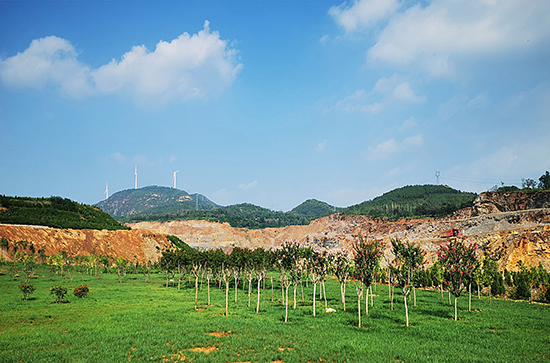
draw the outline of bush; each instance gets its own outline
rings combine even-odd
[[[56,300],[56,303],[61,303],[67,292],[67,288],[65,288],[60,285],[55,285],[50,288],[50,294],[53,295]]]
[[[493,282],[491,286],[491,293],[495,296],[500,296],[505,295],[506,291],[504,284],[503,278],[501,274],[497,274],[494,278]]]
[[[24,299],[27,300],[29,295],[31,295],[36,289],[33,285],[27,282],[23,282],[18,286],[24,296]]]
[[[518,272],[515,276],[514,281],[515,289],[512,295],[512,298],[518,300],[529,300],[531,295],[530,292],[530,288],[526,281],[524,274]]]
[[[76,297],[81,298],[86,297],[89,291],[89,289],[87,285],[83,284],[81,285],[76,287],[73,292]]]

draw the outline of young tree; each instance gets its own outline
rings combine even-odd
[[[23,293],[25,301],[26,300],[28,300],[29,295],[31,295],[36,289],[34,286],[26,281],[24,282],[23,282],[19,285],[18,286],[22,293]]]
[[[121,283],[122,281],[122,277],[126,275],[126,269],[128,264],[128,260],[125,258],[118,256],[115,261],[115,265],[117,272],[118,278],[118,282]]]
[[[393,273],[396,277],[397,283],[402,289],[404,300],[406,316],[406,326],[409,327],[409,321],[407,301],[409,295],[416,275],[424,263],[424,257],[426,253],[420,246],[408,242],[403,242],[399,239],[395,238],[391,238],[392,251],[395,256],[395,265]]]
[[[369,315],[369,307],[368,298],[369,290],[374,280],[374,275],[378,266],[379,266],[383,248],[382,244],[378,241],[373,239],[369,240],[364,236],[359,235],[357,239],[353,244],[353,250],[355,270],[355,279],[356,279],[362,282],[367,291],[365,298],[365,311],[366,315]]]
[[[337,278],[340,283],[341,293],[341,298],[343,306],[343,310],[346,311],[346,302],[345,298],[346,292],[346,283],[351,273],[353,266],[353,259],[347,251],[341,250],[336,252],[331,260],[331,271]]]
[[[449,292],[453,294],[455,298],[454,304],[455,306],[455,314],[454,319],[457,320],[457,299],[461,294],[467,282],[473,280],[475,273],[475,268],[477,257],[477,243],[466,245],[463,239],[455,238],[451,238],[448,244],[439,248],[438,257],[440,262],[444,268],[445,274],[445,280],[448,284]]]
[[[284,299],[285,307],[285,324],[288,320],[288,290],[291,284],[295,284],[298,279],[301,272],[298,269],[298,262],[301,256],[301,247],[298,243],[291,240],[287,240],[282,244],[278,263],[281,270],[281,276],[282,282],[285,288],[285,295]]]
[[[329,262],[326,255],[322,252],[315,250],[311,249],[306,253],[307,263],[307,268],[311,275],[311,279],[314,287],[313,292],[313,316],[316,316],[316,290],[317,284],[323,280],[326,275],[328,271],[329,266]]]

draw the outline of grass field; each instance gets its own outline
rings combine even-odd
[[[316,318],[312,316],[312,285],[305,289],[306,299],[303,304],[300,297],[296,311],[289,305],[289,323],[284,323],[285,309],[281,302],[281,292],[277,282],[273,303],[269,280],[262,294],[260,313],[255,313],[256,289],[249,308],[247,291],[239,290],[238,302],[234,303],[234,290],[230,291],[229,316],[225,317],[225,289],[219,290],[214,283],[211,287],[211,306],[207,306],[206,284],[199,294],[199,311],[194,309],[194,285],[183,285],[181,290],[171,286],[166,289],[164,275],[152,275],[149,284],[140,276],[126,276],[120,285],[116,275],[101,275],[100,279],[77,275],[73,281],[44,274],[30,281],[38,288],[27,302],[17,287],[24,279],[0,274],[0,362],[248,362],[515,362],[550,362],[550,306],[509,301],[472,298],[474,311],[468,312],[467,295],[459,298],[459,321],[454,321],[454,308],[435,291],[417,290],[417,307],[410,302],[410,328],[406,327],[402,296],[396,294],[395,310],[390,310],[386,286],[376,286],[373,308],[369,309],[370,316],[363,317],[363,328],[357,328],[357,298],[352,284],[348,285],[347,312],[343,312],[339,298],[339,284],[334,278],[327,281],[328,305],[338,311],[334,313],[324,313],[324,301],[318,301]],[[67,287],[69,304],[56,304],[48,289],[57,283]],[[72,295],[72,290],[84,281],[91,288],[88,298],[79,299]]]

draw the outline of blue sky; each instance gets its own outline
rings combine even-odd
[[[173,170],[178,170],[177,187],[191,193],[201,193],[220,205],[248,202],[276,210],[289,210],[311,197],[338,206],[353,205],[403,185],[436,184],[435,171],[440,171],[440,183],[465,191],[481,192],[501,183],[521,185],[521,178],[537,178],[550,168],[550,2],[545,0],[425,1],[372,0],[352,1],[0,1],[0,194],[26,196],[61,196],[92,205],[102,200],[107,182],[110,193],[134,187],[134,167],[138,167],[138,187],[149,185],[172,186]]]

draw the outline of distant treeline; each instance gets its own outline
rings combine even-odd
[[[346,208],[341,212],[345,215],[368,215],[374,218],[386,218],[392,220],[407,218],[421,218],[430,217],[439,218],[447,216],[458,210],[472,206],[477,194],[473,193],[459,191],[446,186],[432,185],[414,185],[393,190],[381,196],[365,202]]]
[[[10,224],[37,225],[63,229],[87,229],[128,230],[129,228],[120,224],[108,214],[97,208],[87,205],[78,203],[65,198],[54,196],[47,198],[15,197],[0,195],[0,223]]]
[[[282,227],[292,225],[306,225],[311,221],[305,217],[292,212],[274,211],[247,203],[210,210],[184,210],[176,212],[160,214],[145,214],[130,216],[120,219],[121,222],[127,223],[147,221],[162,221],[160,222],[175,220],[203,220],[213,222],[228,223],[233,227],[238,228],[259,229],[273,227]]]

